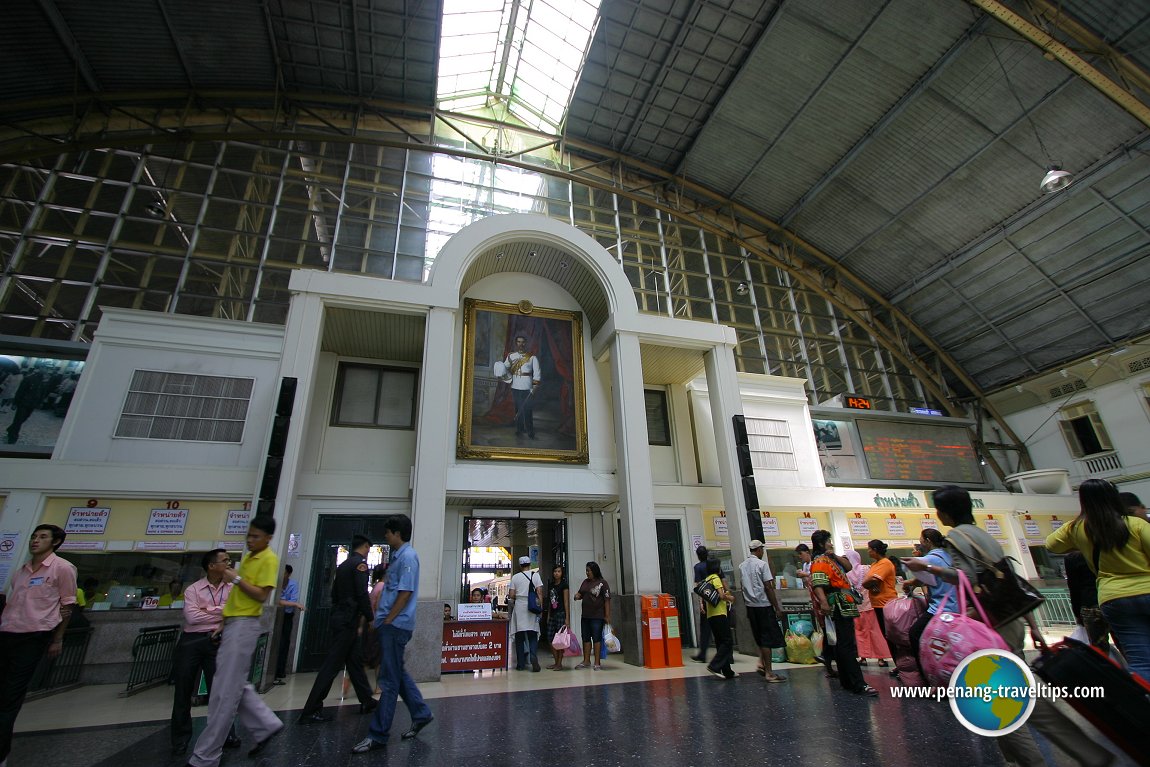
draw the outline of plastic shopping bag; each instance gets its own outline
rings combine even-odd
[[[618,653],[622,652],[621,642],[614,633],[609,623],[607,624],[604,630],[604,638],[603,643],[609,653]]]

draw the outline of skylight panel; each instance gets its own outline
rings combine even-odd
[[[469,106],[483,87],[488,97],[484,106],[490,108],[504,103],[508,111],[527,125],[542,130],[560,131],[597,24],[600,0],[444,0],[437,99],[441,108],[461,110],[465,95]],[[476,86],[480,79],[486,79],[485,86]]]

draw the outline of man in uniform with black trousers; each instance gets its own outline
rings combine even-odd
[[[379,703],[372,697],[372,687],[368,682],[363,663],[361,635],[363,630],[373,619],[368,589],[369,568],[365,559],[372,545],[370,539],[358,534],[352,538],[350,555],[337,569],[332,589],[332,607],[330,621],[331,639],[327,655],[317,674],[299,721],[305,723],[330,721],[331,717],[323,713],[323,702],[340,670],[346,669],[360,703],[359,713],[371,713]]]

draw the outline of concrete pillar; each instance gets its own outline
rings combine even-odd
[[[620,590],[612,596],[612,624],[623,645],[625,662],[636,665],[642,665],[640,633],[640,593],[658,593],[661,587],[656,539],[652,478],[648,440],[640,347],[637,336],[627,333],[616,333],[612,341],[610,358],[612,382],[614,427],[617,447],[616,462],[619,481],[619,507],[621,522],[620,556],[626,593]]]
[[[455,311],[442,308],[431,308],[427,316],[420,383],[412,503],[413,545],[420,557],[420,577],[416,627],[406,655],[406,669],[417,681],[436,681],[440,678],[442,635],[442,602],[455,600],[455,584],[445,593],[443,579],[443,568],[447,469],[454,452],[454,429],[455,407],[445,407],[442,394],[445,382],[452,380],[454,339],[456,320]]]
[[[742,401],[732,347],[728,345],[716,345],[704,355],[710,409],[716,441],[716,455],[726,514],[733,566],[737,568],[749,554],[750,533],[734,436],[732,416],[742,413]],[[760,504],[766,503],[766,499],[759,497]]]

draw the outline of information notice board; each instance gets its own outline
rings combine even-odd
[[[859,418],[856,422],[870,478],[880,480],[926,481],[945,483],[969,483],[980,484],[985,481],[967,429],[959,426],[864,419]]]

